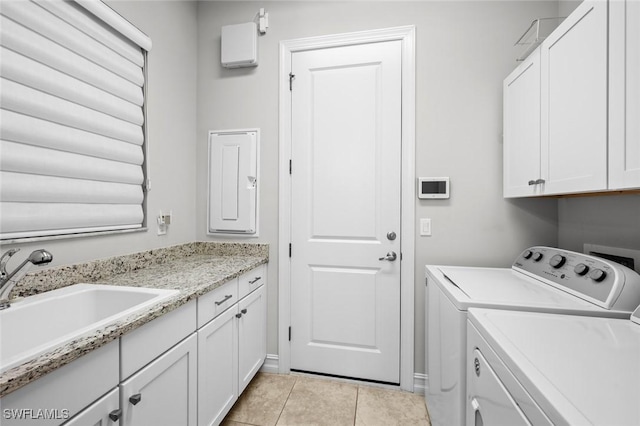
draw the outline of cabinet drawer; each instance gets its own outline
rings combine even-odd
[[[114,417],[122,415],[119,412],[119,388],[115,388],[106,395],[88,407],[72,419],[64,424],[64,426],[80,426],[91,425],[100,426],[115,425],[117,420],[115,421],[110,418],[110,414],[114,415]]]
[[[266,281],[266,269],[265,265],[260,265],[252,270],[240,276],[238,284],[239,299],[241,299],[256,289],[263,285]]]
[[[198,298],[197,305],[198,303],[197,323],[198,329],[236,303],[238,300],[238,279],[236,278],[226,283],[212,291]]]
[[[18,390],[7,395],[0,400],[3,413],[0,422],[3,426],[18,425],[22,426],[31,425],[45,426],[50,425],[57,425],[77,414],[86,407],[113,388],[118,385],[118,341],[115,340],[50,373]],[[44,418],[36,416],[38,410],[48,410],[48,417]],[[19,420],[20,412],[24,417]]]
[[[120,378],[122,381],[156,358],[196,330],[196,302],[195,300],[169,313],[164,315],[121,337],[121,355]]]

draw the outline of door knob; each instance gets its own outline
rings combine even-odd
[[[388,261],[395,261],[397,258],[397,256],[395,252],[391,251],[386,254],[387,255],[378,259],[381,261],[385,260]]]

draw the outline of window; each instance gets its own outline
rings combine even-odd
[[[150,39],[102,2],[95,0],[85,1],[3,1],[0,19],[0,239],[13,241],[29,238],[141,229],[145,227],[146,172],[145,75],[146,56],[151,47]]]

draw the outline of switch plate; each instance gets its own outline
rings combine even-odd
[[[431,230],[431,219],[429,218],[421,218],[420,221],[420,235],[423,236],[430,236],[432,235]]]

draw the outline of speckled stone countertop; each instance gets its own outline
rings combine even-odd
[[[12,296],[28,296],[78,283],[89,283],[180,290],[177,295],[110,325],[55,348],[27,362],[0,374],[0,398],[102,346],[162,315],[220,286],[226,282],[268,261],[268,244],[204,243],[190,243],[183,245],[122,256],[75,265],[58,267],[27,275],[13,291]]]

